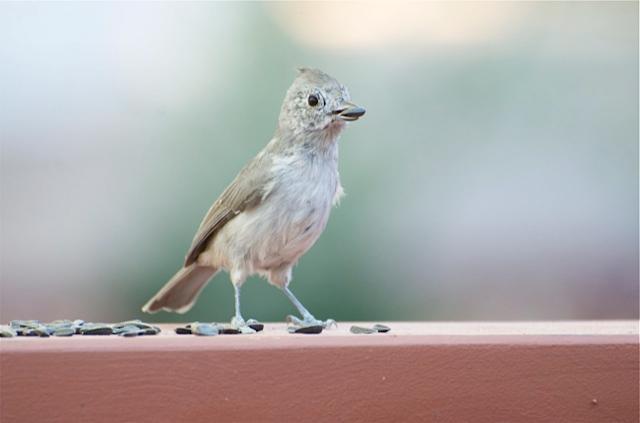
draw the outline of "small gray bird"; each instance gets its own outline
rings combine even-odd
[[[317,69],[302,68],[284,98],[275,135],[262,151],[247,164],[214,203],[202,221],[185,259],[184,266],[171,279],[141,310],[151,313],[163,310],[184,313],[189,310],[208,281],[221,269],[228,271],[235,290],[235,313],[231,324],[250,332],[240,312],[240,289],[247,277],[256,274],[263,276],[273,285],[280,288],[302,315],[302,319],[289,315],[289,321],[298,326],[327,326],[332,320],[318,321],[289,290],[293,267],[301,256],[310,249],[325,228],[332,205],[336,204],[343,193],[338,174],[338,139],[347,122],[356,120],[365,114],[365,110],[351,103],[347,89],[334,78]]]

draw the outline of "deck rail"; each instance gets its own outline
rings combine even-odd
[[[175,325],[162,325],[161,335],[135,338],[89,336],[66,338],[13,338],[0,340],[0,422],[323,422],[359,421],[364,422],[631,422],[639,422],[639,347],[637,321],[582,321],[578,322],[432,322],[426,323],[382,322],[391,327],[389,334],[349,334],[350,323],[341,323],[338,328],[316,335],[291,335],[282,324],[267,324],[263,332],[253,335],[223,335],[207,337],[174,334]]]

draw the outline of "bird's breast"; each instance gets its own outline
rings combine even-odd
[[[299,155],[285,155],[274,160],[270,182],[262,201],[257,207],[243,212],[229,222],[217,236],[215,249],[222,258],[223,267],[242,267],[251,273],[256,271],[260,272],[293,264],[313,245],[325,228],[336,191],[339,185],[337,164]]]
[[[338,185],[338,175],[337,168],[332,162],[328,162],[315,158],[303,157],[295,160],[285,169],[276,167],[274,179],[278,181],[277,186],[273,191],[271,201],[273,206],[281,215],[277,220],[285,223],[284,232],[291,232],[289,238],[300,232],[300,225],[305,233],[312,230],[308,226],[319,228],[320,232],[324,229]]]
[[[255,252],[261,267],[277,266],[279,263],[294,262],[312,246],[323,231],[328,220],[333,199],[338,186],[338,172],[335,163],[324,161],[316,157],[294,156],[280,158],[272,168],[275,185],[264,201],[264,213],[258,226],[266,228],[263,230],[265,242],[258,244]]]

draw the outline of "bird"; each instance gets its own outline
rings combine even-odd
[[[300,317],[289,315],[286,321],[297,327],[319,326],[326,328],[335,324],[334,319],[318,320],[304,306],[291,291],[292,270],[301,256],[312,247],[326,227],[330,212],[344,194],[338,170],[338,141],[347,124],[357,120],[365,114],[365,109],[352,103],[347,88],[333,77],[318,69],[305,67],[298,69],[297,75],[285,94],[274,135],[262,150],[242,168],[235,178],[208,210],[196,232],[181,269],[142,307],[142,312],[153,313],[161,310],[180,313],[185,313],[191,309],[204,287],[220,270],[227,271],[234,288],[235,312],[230,324],[246,332],[252,332],[241,313],[240,299],[241,287],[248,277],[257,274],[282,291],[300,313]]]

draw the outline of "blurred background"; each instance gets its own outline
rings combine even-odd
[[[142,315],[140,308],[179,268],[203,214],[244,164],[268,142],[274,130],[282,99],[300,64],[324,69],[349,87],[353,100],[367,109],[367,116],[349,127],[340,140],[341,177],[347,196],[333,212],[325,233],[294,270],[293,291],[317,317],[342,320],[587,319],[638,318],[638,2],[416,3],[39,3],[0,4],[1,272],[0,320],[78,318],[94,321],[119,321],[132,318],[160,321],[226,321],[233,314],[233,292],[226,273],[217,276],[188,315]],[[243,314],[264,321],[280,321],[295,310],[278,290],[254,277],[243,288]]]

